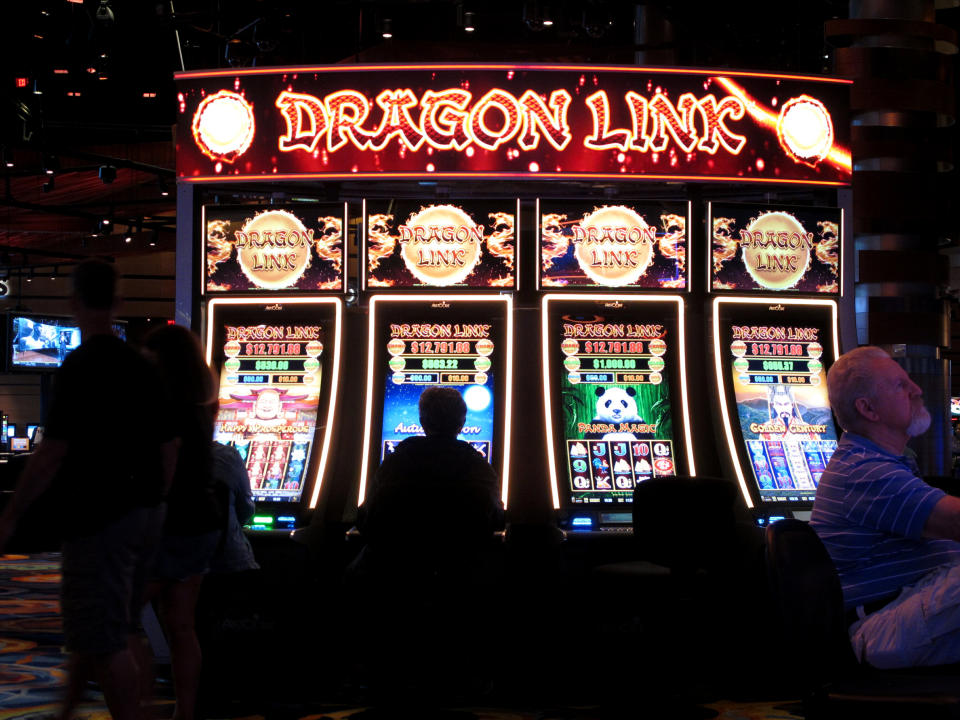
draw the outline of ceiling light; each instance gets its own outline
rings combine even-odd
[[[392,20],[389,18],[387,18],[382,21],[381,26],[381,34],[384,39],[389,39],[393,37],[392,28]]]
[[[96,21],[104,25],[112,25],[115,21],[115,17],[112,9],[110,5],[110,0],[100,0],[100,4],[96,11],[95,16]]]
[[[42,184],[41,188],[43,193],[49,193],[55,189],[55,177],[51,175],[47,181]]]
[[[468,11],[463,14],[464,28],[465,32],[475,32],[475,13]]]

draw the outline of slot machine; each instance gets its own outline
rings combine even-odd
[[[369,295],[364,439],[356,505],[364,502],[368,485],[380,463],[404,438],[422,434],[417,405],[422,389],[432,385],[453,387],[462,393],[468,411],[460,439],[468,442],[490,462],[501,479],[501,496],[506,506],[509,485],[513,344],[513,291],[516,287],[516,241],[520,206],[518,200],[427,203],[397,200],[389,201],[369,200],[364,203],[364,245],[361,258],[363,290],[384,290]]]
[[[553,503],[562,530],[577,532],[632,532],[632,490],[649,478],[696,474],[690,423],[686,362],[685,291],[687,287],[686,254],[689,203],[634,202],[600,207],[563,201],[538,200],[536,213],[539,225],[539,289],[546,291],[541,300],[541,332],[543,391],[549,476]]]
[[[836,208],[710,203],[708,214],[712,237],[713,259],[710,281],[716,401],[722,432],[720,441],[730,477],[735,478],[759,525],[784,516],[808,518],[820,477],[837,445],[838,432],[827,397],[826,372],[840,354],[838,319],[841,291],[842,209]]]
[[[329,469],[340,383],[344,307],[343,229],[346,225],[346,204],[314,204],[298,206],[204,206],[203,215],[204,258],[201,282],[206,295],[205,332],[206,358],[218,381],[218,405],[213,439],[237,449],[247,470],[256,511],[247,529],[256,533],[287,533],[310,523]]]

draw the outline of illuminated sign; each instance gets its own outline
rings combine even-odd
[[[849,80],[759,73],[605,66],[451,65],[342,66],[238,69],[178,73],[178,177],[192,181],[296,178],[415,177],[557,177],[670,179],[846,185],[851,179],[846,115]]]
[[[837,208],[803,207],[799,206],[781,207],[724,203],[710,203],[709,215],[712,243],[711,290],[722,290],[841,294],[840,282],[842,210]]]
[[[590,203],[549,200],[539,200],[537,212],[540,242],[540,266],[539,279],[541,287],[585,286],[594,287],[685,288],[688,205],[681,203],[624,203],[613,205],[598,205]]]
[[[517,220],[519,213],[519,201],[479,201],[426,204],[414,201],[395,200],[391,201],[368,201],[364,203],[366,287],[468,287],[473,288],[486,287],[515,288]]]
[[[208,293],[262,290],[298,290],[306,292],[339,291],[343,289],[343,248],[346,223],[346,205],[328,204],[285,206],[204,206],[202,222],[205,259],[201,287]]]

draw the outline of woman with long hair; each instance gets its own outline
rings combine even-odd
[[[163,378],[168,413],[175,425],[180,447],[173,480],[167,496],[167,511],[159,553],[147,591],[147,600],[158,599],[161,617],[166,630],[170,647],[176,703],[173,720],[194,720],[201,665],[201,652],[195,628],[195,613],[201,585],[217,547],[222,523],[213,487],[211,468],[211,450],[216,392],[215,380],[205,362],[199,338],[184,326],[166,325],[152,331],[144,338],[144,351],[156,362]]]

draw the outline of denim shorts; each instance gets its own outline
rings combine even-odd
[[[192,536],[164,535],[161,539],[151,579],[165,581],[183,581],[192,576],[203,575],[209,572],[212,559],[220,540],[220,530],[215,530],[204,534]]]
[[[63,625],[66,649],[72,652],[91,655],[108,655],[127,647],[127,636],[138,629],[145,587],[157,548],[164,515],[164,505],[151,508],[136,508],[93,535],[66,540],[63,544],[63,579],[61,591]]]

